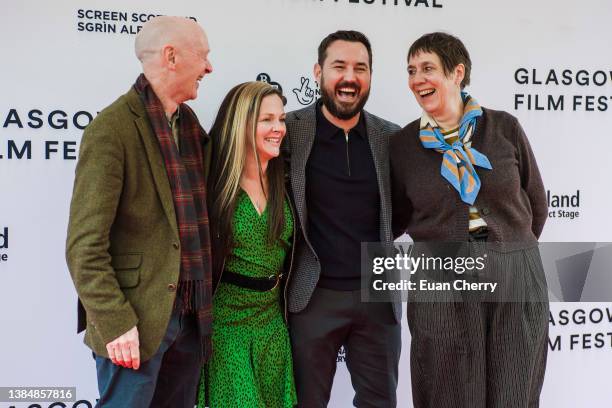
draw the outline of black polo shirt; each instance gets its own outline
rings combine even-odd
[[[322,113],[320,100],[317,104],[316,129],[315,138],[306,168],[306,199],[308,219],[307,233],[321,264],[321,275],[318,285],[325,288],[340,290],[356,290],[360,288],[360,276],[361,242],[378,242],[380,238],[379,230],[380,200],[376,171],[367,135],[365,120],[362,112],[359,122],[348,134],[328,121]]]

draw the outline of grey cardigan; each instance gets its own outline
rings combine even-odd
[[[487,156],[493,167],[492,171],[476,167],[482,183],[475,205],[488,226],[489,232],[488,241],[530,245],[538,240],[548,215],[548,209],[544,187],[536,161],[526,136],[516,118],[507,113],[483,108],[483,115],[478,119],[472,145],[476,149]],[[418,138],[420,121],[416,120],[391,137],[390,150],[393,191],[393,221],[394,237],[406,232],[416,241],[447,241],[464,242],[468,240],[468,205],[461,200],[459,194],[440,174],[442,155],[434,150],[424,148]]]

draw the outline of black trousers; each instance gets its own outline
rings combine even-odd
[[[362,303],[360,291],[339,291],[321,288],[316,288],[308,305],[302,312],[289,315],[289,328],[291,337],[298,402],[299,407],[306,408],[326,407],[329,400],[336,367],[337,354],[341,346],[345,348],[347,366],[355,393],[353,404],[359,408],[389,408],[397,406],[396,393],[398,378],[398,368],[401,346],[401,326],[395,321],[390,303]]]

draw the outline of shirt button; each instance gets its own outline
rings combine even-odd
[[[490,214],[490,209],[485,207],[485,208],[482,209],[482,214],[485,215],[485,216]]]
[[[174,249],[179,249],[179,243],[175,242],[172,244],[172,245]]]
[[[169,283],[171,284],[168,284],[168,291],[171,292],[175,292],[177,287],[177,285],[173,283]]]

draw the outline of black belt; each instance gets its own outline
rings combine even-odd
[[[222,274],[221,281],[227,283],[243,288],[249,289],[262,292],[269,291],[277,287],[283,275],[282,273],[277,275],[271,275],[266,278],[255,278],[232,272],[225,270]]]

